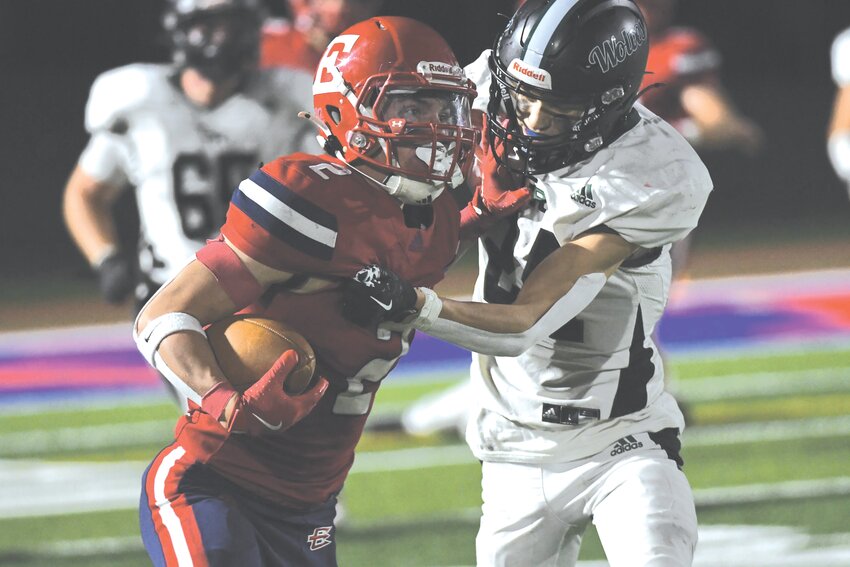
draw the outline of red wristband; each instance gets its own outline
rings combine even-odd
[[[225,382],[219,382],[214,386],[202,397],[201,404],[201,409],[203,411],[216,419],[220,419],[228,402],[238,393],[231,385]]]

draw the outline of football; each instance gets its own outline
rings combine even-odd
[[[283,323],[270,319],[236,315],[216,322],[206,329],[208,339],[218,363],[231,384],[238,391],[243,392],[263,376],[284,351],[292,348],[299,354],[299,363],[284,383],[284,390],[289,394],[298,394],[306,390],[314,375],[316,363],[314,351],[308,342],[296,331]]]

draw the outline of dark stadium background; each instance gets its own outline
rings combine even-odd
[[[83,110],[91,82],[102,70],[137,61],[162,61],[168,56],[158,33],[162,0],[0,0],[0,217],[0,279],[24,275],[78,275],[85,272],[84,262],[68,238],[61,217],[61,194],[66,178],[84,145]],[[737,105],[764,128],[768,142],[764,153],[753,160],[724,153],[706,156],[717,188],[704,215],[700,230],[709,234],[736,234],[742,227],[763,226],[774,233],[814,230],[825,233],[850,225],[850,207],[844,187],[834,176],[825,155],[825,134],[834,90],[829,71],[829,45],[837,32],[850,25],[850,0],[681,0],[678,21],[697,26],[713,39],[724,57],[724,80]],[[505,21],[498,13],[508,13],[513,2],[480,0],[388,0],[385,13],[414,16],[434,26],[450,41],[464,65],[490,44]],[[133,214],[124,211],[124,226],[133,227]],[[271,0],[273,10],[282,14],[282,0]]]

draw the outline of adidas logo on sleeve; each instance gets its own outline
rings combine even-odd
[[[574,191],[571,195],[572,200],[590,208],[597,208],[597,203],[593,200],[592,187],[589,182],[581,188]]]
[[[643,443],[634,438],[634,437],[630,435],[616,441],[613,445],[613,449],[610,453],[611,456],[615,456],[635,449],[643,447]]]

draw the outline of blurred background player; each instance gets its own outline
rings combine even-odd
[[[314,71],[330,40],[352,25],[377,14],[384,0],[286,0],[291,19],[269,19],[262,29],[261,60],[261,67],[281,66],[305,69],[310,72]]]
[[[122,302],[134,289],[137,309],[192,256],[219,229],[234,186],[264,160],[293,151],[317,147],[310,124],[297,118],[297,112],[313,107],[310,92],[312,73],[286,69],[258,70],[260,27],[265,13],[259,0],[170,0],[164,15],[164,29],[170,41],[173,59],[171,64],[132,64],[103,73],[94,81],[86,108],[85,125],[91,137],[67,183],[64,195],[64,217],[75,242],[97,274],[102,295],[111,303]],[[125,187],[133,185],[140,218],[138,262],[120,246],[112,205]]]
[[[828,134],[827,146],[829,158],[836,173],[847,185],[850,192],[850,28],[841,33],[834,39],[831,51],[831,66],[832,76],[837,87]]]
[[[135,327],[136,344],[148,360],[194,403],[178,423],[175,443],[160,452],[145,474],[140,512],[142,536],[148,553],[156,565],[282,565],[325,567],[336,565],[334,504],[354,459],[354,451],[382,380],[408,350],[413,334],[383,333],[374,321],[363,329],[342,317],[370,310],[365,304],[342,304],[341,283],[371,261],[380,261],[422,286],[439,283],[458,248],[459,214],[451,189],[464,182],[479,132],[471,127],[470,107],[476,93],[446,42],[428,26],[407,18],[381,17],[356,24],[330,43],[315,75],[313,123],[319,126],[327,155],[294,154],[271,161],[237,185],[219,240],[211,241],[143,307]],[[281,387],[294,363],[291,350],[243,395],[235,391],[217,365],[202,327],[240,310],[285,322],[301,333],[314,348],[320,380],[307,392],[289,397]]]
[[[721,55],[702,33],[691,27],[674,26],[677,0],[636,0],[638,5],[644,14],[650,38],[650,50],[647,65],[647,73],[641,86],[645,90],[639,100],[643,105],[676,128],[698,152],[721,150],[737,151],[752,156],[762,148],[763,134],[758,126],[739,112],[723,88],[720,79]],[[686,271],[692,235],[674,244],[672,252],[674,276],[683,276]],[[660,82],[658,87],[649,87]]]
[[[646,19],[650,40],[650,50],[646,74],[641,89],[660,82],[663,86],[646,90],[640,99],[642,104],[676,128],[696,150],[733,149],[752,154],[761,149],[762,135],[760,128],[738,111],[722,87],[720,79],[721,56],[702,33],[690,27],[673,26],[677,0],[636,0]]]

